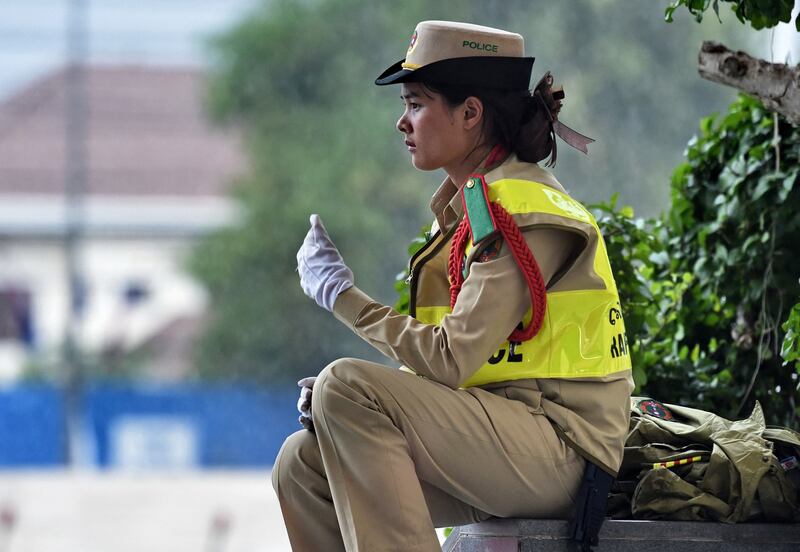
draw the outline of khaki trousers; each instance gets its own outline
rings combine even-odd
[[[315,383],[312,400],[315,433],[303,429],[288,437],[277,457],[271,480],[278,496],[292,548],[304,552],[327,552],[440,551],[434,527],[472,523],[494,517],[570,517],[583,472],[584,460],[558,438],[547,419],[520,402],[477,388],[455,390],[409,373],[358,359],[339,359],[324,369]]]

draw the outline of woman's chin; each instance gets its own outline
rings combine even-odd
[[[414,153],[412,153],[411,161],[413,166],[418,170],[427,171],[435,170],[439,168],[439,165],[435,165],[435,164]]]

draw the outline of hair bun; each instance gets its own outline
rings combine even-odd
[[[550,156],[546,166],[555,166],[557,151],[553,124],[557,120],[565,94],[561,87],[553,89],[553,75],[548,71],[528,94],[528,105],[525,111],[516,141],[518,145],[516,152],[518,157],[523,161],[536,163]]]
[[[565,94],[562,87],[553,88],[554,78],[549,70],[539,81],[531,94],[534,98],[539,98],[551,120],[554,121],[558,119],[558,115],[562,107],[562,104]]]

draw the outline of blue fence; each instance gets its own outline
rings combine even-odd
[[[54,466],[62,463],[66,453],[66,426],[64,416],[64,402],[61,392],[51,387],[43,386],[26,386],[0,391],[0,466],[22,467],[27,466]]]
[[[140,386],[124,384],[92,383],[81,397],[83,417],[82,442],[90,463],[103,467],[263,467],[271,465],[285,437],[298,428],[295,406],[297,395],[295,389],[262,389],[244,386]],[[49,467],[63,465],[67,456],[65,402],[62,391],[53,387],[28,385],[0,391],[0,467]]]

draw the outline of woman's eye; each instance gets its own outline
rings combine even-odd
[[[411,109],[415,110],[421,107],[421,105],[413,102],[408,105],[412,108]]]

